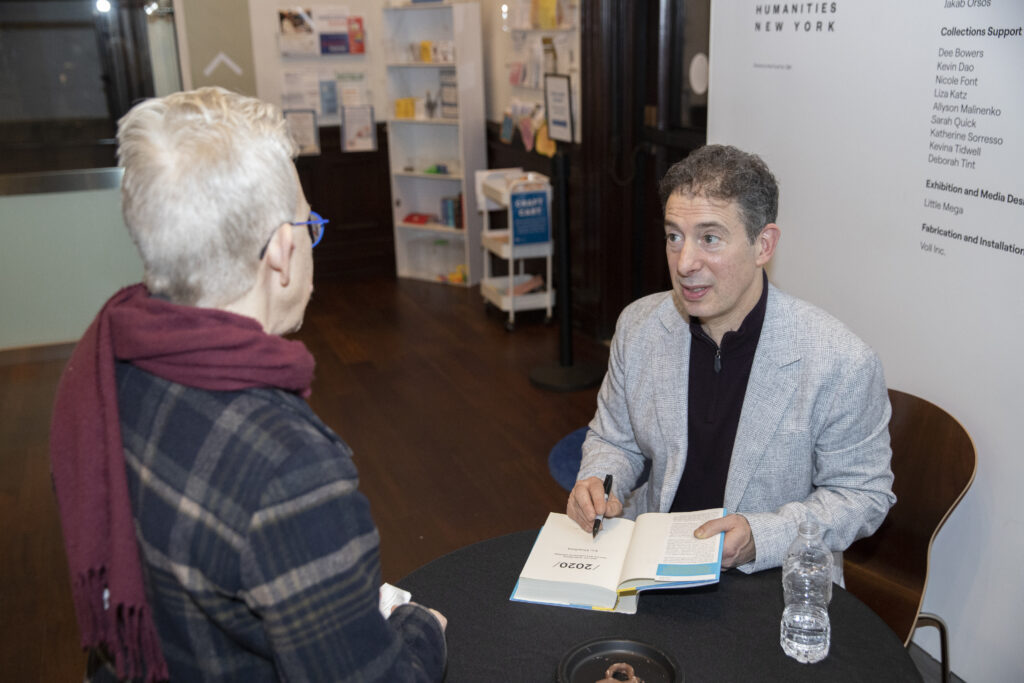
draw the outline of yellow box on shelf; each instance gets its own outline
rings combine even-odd
[[[433,42],[430,40],[424,40],[420,42],[420,61],[425,62],[433,62]]]
[[[408,119],[415,118],[415,110],[416,98],[412,97],[407,97],[403,98],[399,98],[395,100],[395,118],[402,119]]]

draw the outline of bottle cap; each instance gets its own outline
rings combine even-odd
[[[799,524],[798,533],[803,536],[814,536],[820,533],[820,529],[818,523],[813,520],[804,520]]]

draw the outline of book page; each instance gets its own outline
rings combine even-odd
[[[574,604],[610,608],[615,605],[616,589],[634,525],[632,521],[620,518],[606,519],[596,539],[564,514],[550,513],[522,570],[514,599],[562,604]]]
[[[622,581],[637,579],[690,582],[715,580],[720,572],[721,534],[708,539],[698,539],[693,536],[694,530],[706,521],[723,516],[725,510],[718,508],[704,511],[673,513],[647,513],[638,517],[629,552],[623,568]]]
[[[717,559],[717,544],[714,539],[695,539],[694,531],[710,518],[702,513],[675,513],[670,516],[665,547],[661,560],[662,564],[706,564]]]

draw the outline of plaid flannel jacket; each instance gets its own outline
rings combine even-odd
[[[120,416],[130,491],[149,601],[173,681],[434,681],[442,678],[446,653],[441,627],[425,608],[414,605],[400,606],[386,621],[378,610],[379,538],[365,497],[357,491],[357,475],[349,448],[295,395],[272,389],[214,392],[181,386],[122,363],[117,369]]]

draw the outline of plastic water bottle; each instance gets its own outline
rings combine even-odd
[[[832,581],[833,557],[831,552],[822,540],[822,532],[815,521],[805,521],[800,524],[797,536],[788,548],[783,567],[783,584],[785,599],[785,607],[780,626],[780,641],[782,648],[787,655],[803,663],[815,663],[827,657],[830,645],[830,623],[827,609],[832,596]]]

